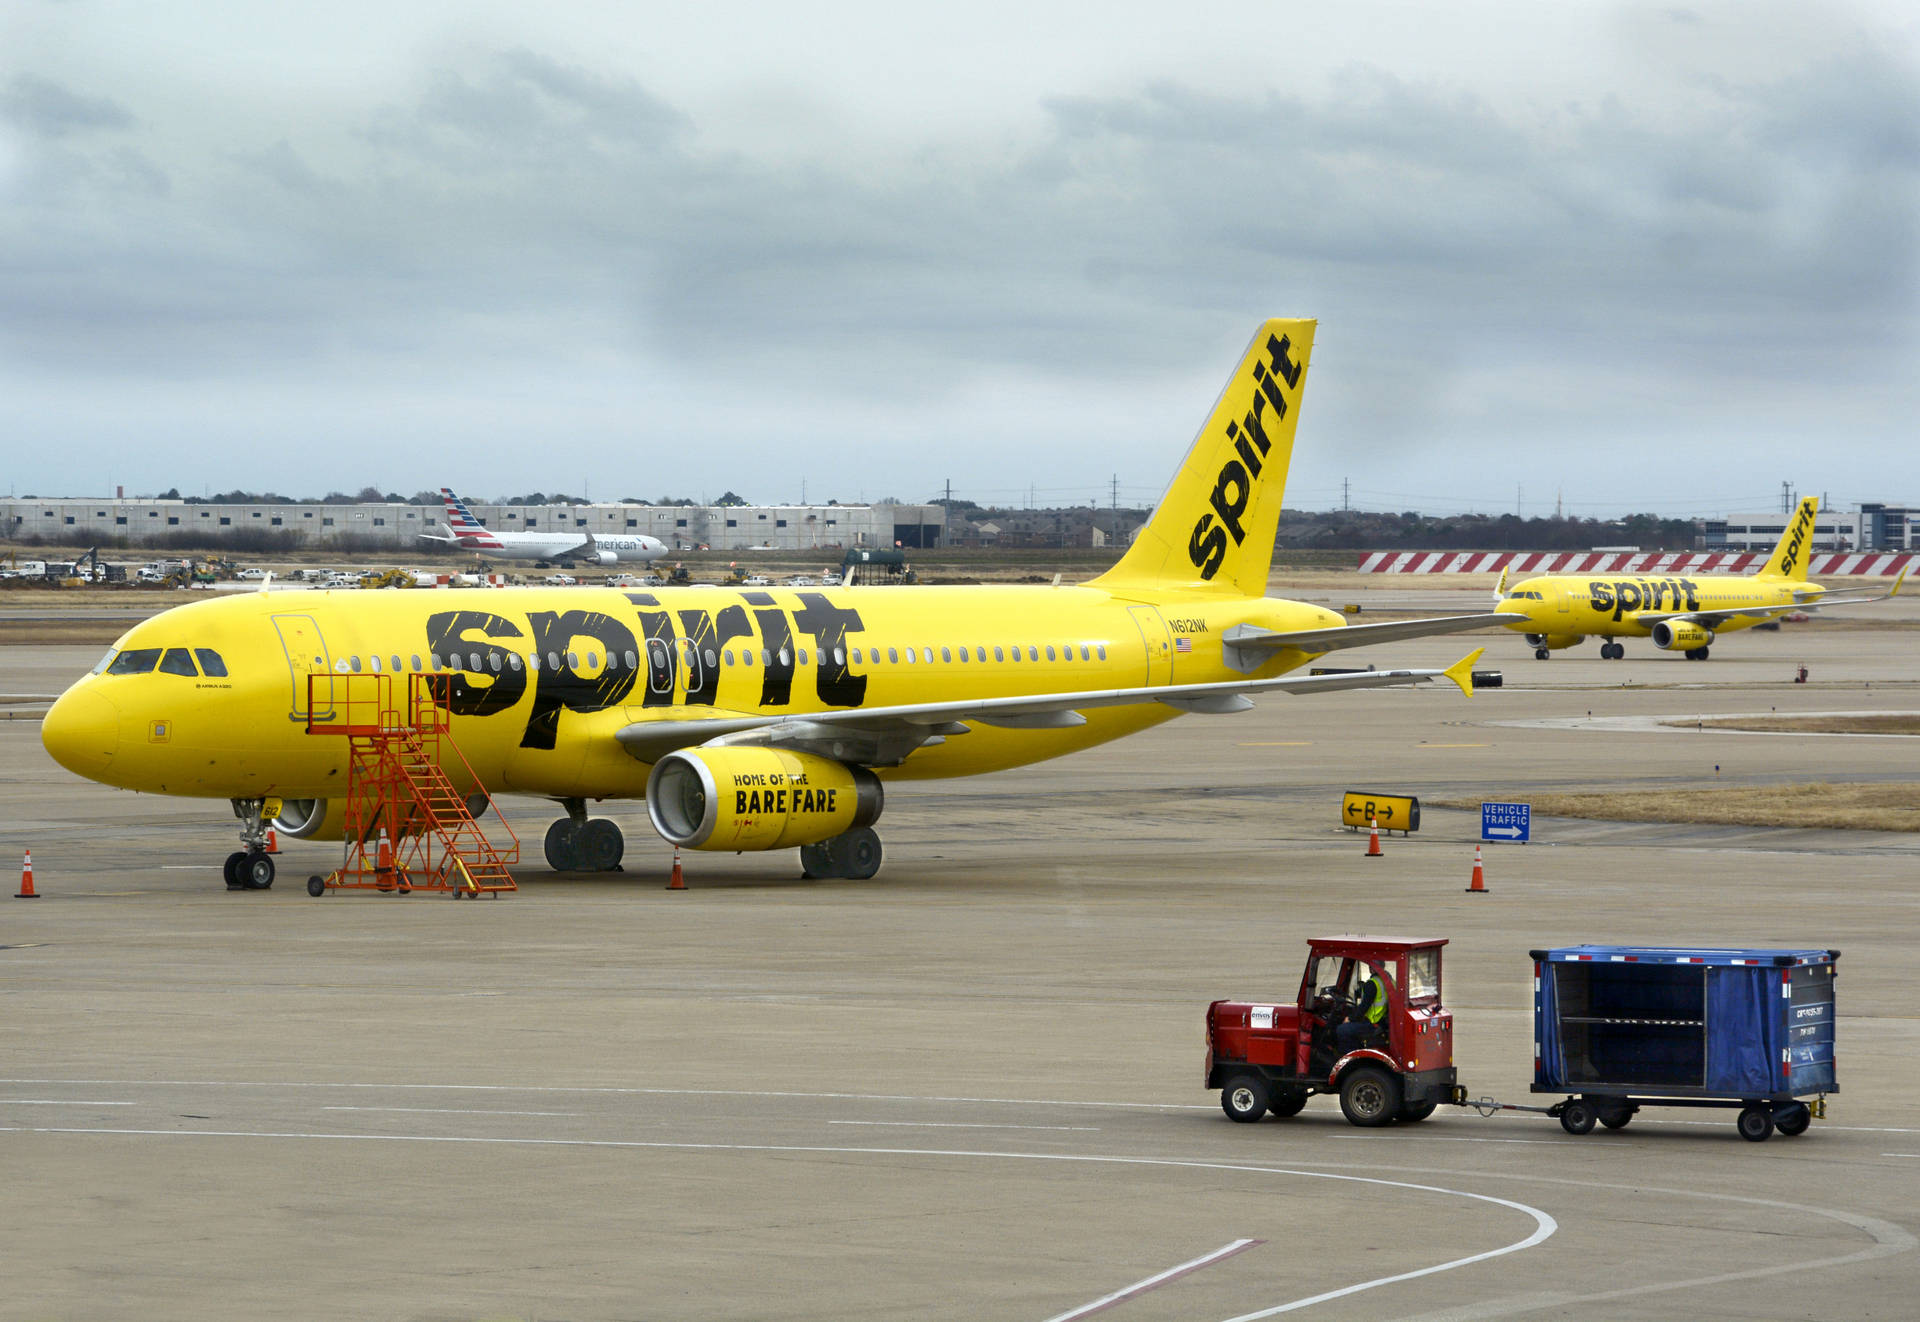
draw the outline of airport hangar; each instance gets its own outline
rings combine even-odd
[[[1911,1181],[1920,1146],[1915,837],[1893,832],[1537,820],[1535,844],[1488,849],[1489,894],[1464,894],[1476,815],[1429,807],[1421,831],[1372,860],[1334,818],[1341,788],[1401,788],[1460,801],[1560,788],[1662,789],[1913,777],[1910,745],[1894,738],[1757,735],[1663,724],[1693,713],[1915,709],[1913,600],[1877,613],[1762,635],[1705,672],[1656,657],[1565,661],[1549,678],[1476,695],[1383,691],[1172,723],[1123,745],[987,779],[901,787],[891,868],[874,882],[798,882],[764,857],[700,857],[685,895],[662,892],[668,858],[636,848],[626,876],[586,879],[526,870],[527,889],[497,904],[210,890],[204,878],[226,844],[203,805],[122,794],[58,774],[29,719],[0,722],[0,841],[34,850],[43,899],[4,902],[9,1289],[0,1315],[249,1316],[311,1308],[395,1316],[1019,1317],[1110,1316],[1528,1317],[1902,1316],[1920,1282]],[[1306,937],[1344,929],[1447,935],[1445,975],[1462,1077],[1474,1092],[1528,1101],[1530,948],[1574,941],[1812,943],[1841,949],[1841,1094],[1806,1137],[1745,1145],[1722,1118],[1644,1117],[1627,1130],[1572,1139],[1549,1121],[1444,1111],[1422,1125],[1355,1131],[1323,1100],[1291,1121],[1232,1126],[1200,1083],[1200,1018],[1215,997],[1291,997]],[[96,658],[90,645],[0,648],[0,687],[23,696],[54,693]],[[1484,587],[1380,579],[1337,591],[1374,611],[1479,606]],[[1444,639],[1396,647],[1396,662],[1443,664],[1455,649]],[[289,867],[324,866],[333,850],[295,843]]]

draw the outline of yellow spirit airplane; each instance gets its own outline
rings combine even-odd
[[[470,593],[266,592],[183,605],[134,627],[49,710],[42,729],[47,750],[75,774],[131,790],[232,800],[246,848],[227,860],[230,886],[270,886],[273,862],[258,847],[268,825],[295,837],[342,838],[348,741],[307,732],[311,703],[332,705],[337,676],[435,676],[472,777],[460,792],[545,796],[566,809],[546,834],[546,859],[557,870],[603,871],[618,866],[625,844],[615,822],[587,817],[588,800],[644,797],[655,830],[678,848],[739,851],[798,847],[806,874],[868,878],[878,869],[884,781],[984,773],[1072,753],[1190,713],[1236,713],[1262,692],[1304,694],[1450,680],[1470,695],[1474,652],[1446,670],[1399,670],[1288,677],[1311,658],[1336,649],[1506,623],[1500,613],[1351,626],[1326,608],[1264,596],[1315,322],[1277,319],[1261,325],[1147,526],[1113,569],[1081,586],[598,589],[530,588]]]
[[[1582,643],[1588,634],[1602,637],[1602,659],[1624,659],[1623,637],[1650,637],[1657,649],[1682,652],[1688,660],[1706,660],[1717,634],[1753,627],[1792,612],[1884,600],[1897,594],[1906,574],[1904,570],[1887,593],[1831,597],[1824,586],[1807,581],[1807,564],[1819,502],[1816,496],[1802,500],[1769,560],[1756,575],[1640,576],[1546,576],[1530,578],[1507,590],[1505,571],[1494,595],[1498,610],[1522,616],[1505,627],[1526,634],[1537,659],[1548,660],[1552,652]]]

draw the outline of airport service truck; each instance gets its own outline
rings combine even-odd
[[[1425,1120],[1441,1102],[1460,1101],[1452,1050],[1452,1016],[1441,1001],[1441,955],[1447,939],[1332,936],[1313,938],[1295,1004],[1215,1001],[1207,1013],[1206,1087],[1220,1089],[1223,1111],[1236,1122],[1254,1122],[1269,1112],[1281,1118],[1298,1114],[1312,1094],[1337,1093],[1343,1113],[1355,1126],[1372,1127]],[[1371,1017],[1364,999],[1370,983],[1384,990],[1383,1012]]]

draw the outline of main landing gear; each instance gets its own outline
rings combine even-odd
[[[1612,642],[1602,644],[1600,650],[1601,659],[1614,660],[1622,660],[1625,656],[1624,643]]]
[[[559,872],[581,872],[592,873],[620,871],[624,850],[624,837],[618,824],[608,819],[588,819],[583,798],[568,798],[560,801],[570,816],[554,822],[547,831],[544,842],[545,857],[550,867]]]
[[[880,839],[870,827],[859,827],[815,844],[802,846],[799,851],[804,877],[808,879],[833,878],[864,880],[873,877],[880,868],[883,852]]]
[[[265,852],[268,826],[261,816],[263,801],[257,798],[230,800],[234,813],[241,823],[239,833],[243,848],[229,855],[223,866],[223,875],[228,890],[264,890],[272,887],[276,870],[273,858]]]
[[[1703,661],[1709,658],[1709,647],[1703,646],[1698,648],[1685,650],[1684,655],[1687,660],[1698,660]]]

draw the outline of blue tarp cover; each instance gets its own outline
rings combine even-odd
[[[1642,1092],[1676,1091],[1755,1096],[1833,1088],[1831,974],[1818,967],[1833,962],[1827,950],[1756,948],[1735,949],[1580,946],[1548,951],[1536,998],[1537,1088],[1617,1087]],[[1797,965],[1805,970],[1791,996],[1782,974]],[[1791,1036],[1795,1047],[1791,1080],[1781,1070]]]

